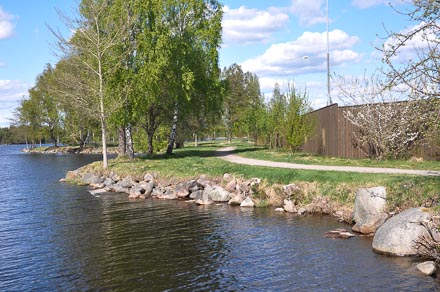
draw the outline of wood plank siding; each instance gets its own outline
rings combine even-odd
[[[354,146],[354,133],[355,129],[351,122],[345,118],[344,113],[346,110],[356,111],[356,107],[339,107],[337,103],[332,105],[319,109],[309,113],[315,122],[315,130],[313,134],[305,140],[305,142],[301,149],[305,152],[315,154],[334,157],[351,158],[366,158],[365,152]],[[416,150],[414,155],[425,159],[436,160],[440,160],[440,149],[439,145],[425,145]]]

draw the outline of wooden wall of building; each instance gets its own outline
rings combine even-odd
[[[302,147],[303,151],[308,153],[334,157],[351,158],[365,158],[366,156],[363,151],[354,146],[354,132],[355,130],[351,122],[344,117],[344,111],[356,109],[352,107],[339,107],[337,103],[317,110],[310,113],[309,114],[315,122],[315,132],[307,139]],[[439,159],[440,155],[440,145],[425,145],[416,151],[415,155],[427,159]]]

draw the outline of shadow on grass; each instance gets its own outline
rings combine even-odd
[[[251,146],[247,147],[238,149],[221,151],[223,150],[218,150],[219,148],[228,147],[228,145],[220,145],[217,143],[205,143],[198,147],[190,147],[184,148],[174,149],[173,154],[168,155],[164,153],[158,154],[154,154],[153,156],[149,156],[145,155],[139,156],[140,159],[147,160],[164,160],[171,159],[190,158],[192,157],[197,158],[220,157],[225,156],[231,154],[236,154],[244,152],[250,152],[260,150],[262,149]]]

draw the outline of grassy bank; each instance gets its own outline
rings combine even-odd
[[[390,211],[419,206],[437,206],[440,199],[440,178],[416,176],[356,173],[325,171],[294,170],[231,164],[215,156],[215,150],[223,145],[217,144],[203,144],[198,147],[187,147],[175,150],[175,154],[170,157],[161,154],[150,158],[144,157],[139,157],[133,160],[123,159],[109,160],[109,170],[123,176],[129,175],[139,177],[148,172],[156,172],[162,180],[172,182],[197,177],[203,174],[213,178],[222,177],[224,173],[229,173],[239,178],[248,179],[256,177],[262,179],[263,185],[269,188],[273,186],[294,183],[301,187],[302,192],[296,199],[299,204],[309,204],[317,197],[326,197],[339,204],[349,207],[353,205],[355,192],[358,187],[386,186],[388,194],[388,207]],[[259,150],[241,145],[237,149],[236,154],[254,158],[278,161],[299,162],[289,159],[297,159],[287,155],[273,154],[264,150]],[[341,165],[341,161],[345,161],[343,165],[369,166],[367,159],[361,162],[354,160],[342,160],[331,164],[332,158],[316,158],[319,164],[334,165]],[[256,195],[262,205],[267,205],[271,201],[268,194],[261,192]],[[101,162],[95,162],[86,168],[99,172],[101,168]],[[428,168],[430,162],[418,169],[438,169],[438,165]],[[383,167],[393,167],[389,164],[382,163]]]

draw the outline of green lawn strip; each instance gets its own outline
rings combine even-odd
[[[372,174],[326,171],[296,170],[233,164],[214,156],[218,145],[212,144],[199,147],[191,147],[179,149],[171,156],[157,155],[151,158],[141,157],[133,160],[125,159],[113,159],[109,161],[109,170],[123,176],[129,175],[141,177],[148,172],[156,172],[161,180],[173,182],[198,177],[203,174],[213,178],[221,178],[225,172],[245,179],[260,178],[265,186],[295,183],[307,188],[307,195],[301,198],[302,203],[309,203],[315,196],[324,196],[342,204],[351,206],[354,201],[354,196],[357,188],[362,187],[385,186],[388,194],[388,206],[390,210],[420,206],[430,202],[436,205],[440,196],[440,178],[436,177],[409,176],[399,175]],[[96,162],[86,167],[99,171],[102,163]]]
[[[398,168],[407,169],[430,170],[440,170],[440,161],[418,161],[410,159],[408,160],[388,160],[380,161],[372,159],[350,159],[320,156],[303,153],[292,153],[280,150],[278,151],[270,151],[265,148],[257,148],[253,146],[245,145],[238,145],[236,149],[235,154],[245,157],[250,158],[280,162],[285,162],[302,164],[306,164],[338,166],[374,167],[385,168]]]

